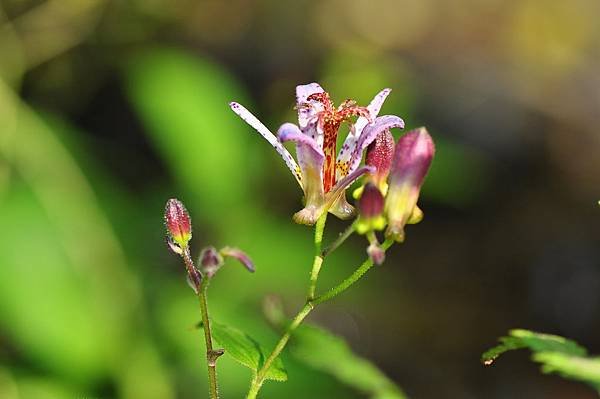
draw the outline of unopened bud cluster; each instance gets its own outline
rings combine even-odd
[[[385,236],[399,242],[404,240],[404,228],[406,224],[415,224],[422,220],[423,214],[417,205],[420,190],[433,158],[435,151],[433,140],[425,128],[421,127],[410,131],[401,137],[395,145],[390,130],[382,131],[367,149],[366,164],[375,168],[375,172],[369,175],[366,184],[355,193],[359,198],[357,204],[359,216],[355,224],[356,231],[361,234],[366,234],[370,242],[368,252],[374,262],[380,264],[383,260],[383,255],[375,235],[375,231],[383,230],[386,226]]]
[[[183,258],[188,274],[187,278],[190,285],[197,294],[204,278],[211,279],[223,265],[226,258],[233,258],[239,261],[245,268],[251,272],[255,271],[254,265],[249,256],[239,249],[230,247],[225,247],[219,250],[212,246],[208,246],[202,250],[197,264],[193,262],[190,254],[189,243],[192,237],[191,219],[187,210],[182,202],[176,199],[169,199],[166,204],[164,216],[167,233],[167,244],[172,251]]]

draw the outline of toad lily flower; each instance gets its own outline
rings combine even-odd
[[[401,118],[391,115],[377,117],[382,105],[391,90],[385,89],[378,93],[367,107],[358,106],[354,101],[348,100],[336,108],[327,93],[316,82],[296,87],[296,108],[298,112],[298,125],[286,123],[279,128],[277,137],[243,106],[235,102],[229,103],[232,110],[257,131],[272,145],[281,156],[304,192],[305,207],[294,215],[294,222],[310,225],[314,224],[323,213],[330,212],[344,220],[354,215],[354,208],[345,200],[345,189],[366,172],[374,172],[371,166],[360,166],[364,150],[373,142],[380,132],[394,128],[404,128],[404,123]],[[336,147],[338,132],[343,122],[350,122],[350,130],[336,158]],[[297,163],[282,143],[290,140],[296,144]],[[353,116],[358,117],[354,124],[350,121]]]

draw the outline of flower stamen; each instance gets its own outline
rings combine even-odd
[[[312,93],[307,98],[308,101],[312,100],[320,102],[324,106],[324,110],[317,114],[319,127],[322,131],[324,136],[323,145],[323,152],[325,156],[325,160],[323,166],[323,187],[325,193],[329,192],[336,182],[336,172],[337,137],[339,129],[342,123],[348,121],[354,116],[362,116],[366,118],[371,122],[372,119],[369,110],[365,107],[357,106],[355,100],[346,100],[336,109],[333,105],[328,92]]]

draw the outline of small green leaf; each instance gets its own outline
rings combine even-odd
[[[600,357],[588,357],[574,356],[558,352],[541,352],[533,355],[533,360],[542,364],[542,371],[545,373],[556,373],[566,378],[582,381],[588,383],[598,389],[600,389]]]
[[[563,377],[584,382],[600,390],[600,357],[589,357],[586,350],[574,341],[555,335],[543,334],[525,330],[511,330],[509,336],[500,338],[501,344],[485,352],[482,356],[482,361],[487,365],[491,364],[496,358],[505,352],[516,349],[527,348],[533,352],[532,360],[542,364],[542,373],[557,373]]]
[[[406,397],[400,388],[371,362],[355,354],[343,339],[327,331],[312,325],[303,325],[294,333],[290,349],[292,355],[298,360],[315,369],[332,375],[344,384],[366,393],[373,399],[402,399]]]
[[[558,352],[576,356],[586,356],[586,349],[580,346],[575,342],[559,336],[534,332],[532,331],[520,329],[514,329],[509,332],[509,336],[498,339],[501,343],[487,351],[482,356],[482,362],[487,365],[491,364],[499,356],[505,352],[523,348],[528,348],[534,352]]]
[[[238,362],[254,371],[255,374],[262,365],[268,354],[261,345],[247,334],[241,330],[211,321],[210,325],[213,339],[217,344],[225,349],[225,355],[229,355]],[[273,363],[266,374],[266,379],[278,381],[287,381],[287,372],[279,356]],[[202,327],[201,323],[198,327]]]

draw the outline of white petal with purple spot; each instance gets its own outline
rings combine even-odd
[[[360,116],[350,130],[339,152],[336,162],[340,167],[336,168],[336,181],[347,175],[351,171],[350,166],[350,161],[358,140],[364,128],[369,122],[367,118]],[[378,115],[385,100],[392,90],[387,88],[379,92],[373,99],[367,107],[370,113],[371,118],[375,119]]]
[[[273,146],[283,159],[301,187],[303,187],[303,183],[300,168],[289,152],[287,150],[270,130],[242,105],[236,102],[231,102],[230,105],[231,109],[247,123],[251,126]]]
[[[324,155],[322,150],[312,138],[302,133],[298,127],[291,123],[285,123],[278,131],[278,137],[281,142],[292,141],[296,143],[297,158],[302,172],[303,180],[303,187],[307,203],[316,202],[320,202],[324,194],[323,185],[323,171]]]
[[[349,162],[349,173],[351,173],[358,168],[361,161],[363,152],[370,143],[374,141],[378,134],[387,129],[396,128],[404,128],[404,121],[399,117],[392,115],[387,115],[376,118],[372,123],[367,125],[362,131],[357,141]]]
[[[324,110],[324,106],[319,102],[314,100],[308,101],[307,99],[310,95],[324,92],[323,88],[318,83],[311,83],[304,85],[300,85],[296,87],[296,106],[298,113],[298,124],[302,132],[315,140],[321,148],[323,144],[323,133],[318,125],[317,115]]]

